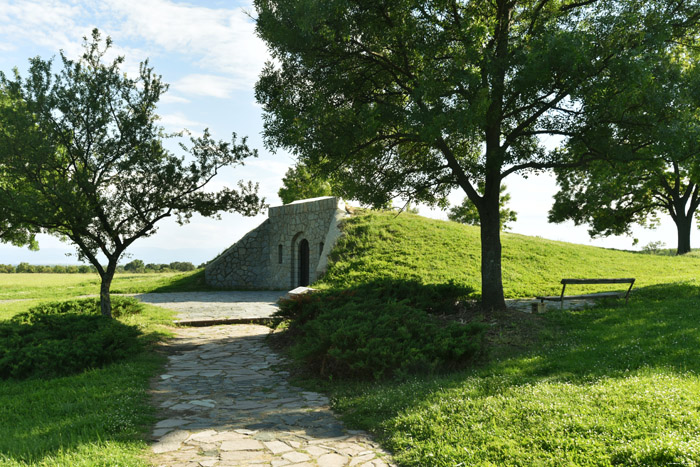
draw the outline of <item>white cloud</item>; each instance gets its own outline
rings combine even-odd
[[[113,14],[121,16],[120,33],[127,37],[146,40],[169,52],[175,52],[192,58],[203,69],[225,74],[229,76],[232,84],[237,87],[252,87],[264,63],[268,58],[267,50],[263,42],[255,35],[253,22],[242,9],[212,9],[165,0],[108,0],[106,3]]]
[[[203,74],[190,74],[182,78],[171,85],[172,88],[187,95],[192,95],[213,97],[220,98],[228,98],[234,90],[246,87],[246,83],[238,80],[222,76]]]
[[[81,27],[74,21],[81,13],[80,7],[74,3],[63,2],[56,0],[34,0],[14,1],[6,0],[0,2],[0,22],[4,38],[13,42],[29,41],[42,46],[50,47],[56,50],[63,49],[69,52],[73,50],[90,28],[86,26]]]
[[[62,48],[71,57],[76,57],[81,51],[82,37],[89,36],[91,29],[97,25],[103,33],[115,38],[114,54],[124,54],[129,62],[127,66],[129,73],[135,71],[137,62],[146,58],[147,54],[181,54],[187,62],[193,63],[205,72],[202,76],[215,73],[219,75],[215,88],[215,97],[226,97],[233,89],[252,88],[265,61],[269,58],[265,45],[255,34],[253,21],[241,8],[229,9],[214,9],[167,0],[107,0],[103,2],[84,0],[0,0],[0,50],[6,50],[21,42],[29,42],[57,51]],[[130,40],[137,48],[127,48]],[[189,87],[195,94],[197,88]]]
[[[207,126],[203,123],[189,119],[187,116],[180,112],[175,113],[167,114],[160,116],[160,122],[163,127],[171,131],[179,131],[185,128],[189,129],[198,128],[204,129]],[[193,131],[193,135],[198,134]]]
[[[161,97],[159,102],[163,104],[186,104],[191,102],[189,99],[169,93],[164,93]]]

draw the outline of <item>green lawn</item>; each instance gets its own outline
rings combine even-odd
[[[142,339],[146,345],[145,350],[124,361],[102,368],[71,376],[50,379],[0,380],[0,465],[5,466],[135,466],[148,465],[145,455],[147,451],[146,436],[154,419],[154,410],[149,404],[149,380],[161,371],[165,358],[154,351],[153,344],[170,334],[163,326],[172,323],[172,313],[158,307],[147,305],[143,314],[121,318],[125,324],[138,326],[144,333]],[[0,319],[7,319],[41,302],[73,298],[79,295],[96,293],[98,289],[96,276],[63,274],[0,274],[0,289],[5,294],[1,299],[33,298],[14,302],[0,302]],[[184,275],[153,275],[118,276],[117,287],[134,292],[143,292],[163,287]]]
[[[99,295],[100,281],[99,275],[95,273],[80,274],[20,273],[18,274],[0,274],[0,300],[35,299],[65,299],[87,295]],[[190,272],[182,273],[170,273],[116,274],[111,289],[111,293],[132,293],[205,290],[211,290],[203,282],[203,269]]]
[[[450,374],[414,376],[407,380],[370,383],[332,381],[309,383],[324,386],[332,396],[333,406],[352,427],[373,431],[385,447],[393,451],[400,466],[523,466],[700,465],[700,281],[700,258],[694,254],[681,257],[647,255],[575,245],[512,234],[503,235],[504,285],[508,297],[523,297],[560,292],[559,280],[564,277],[637,277],[636,292],[626,307],[622,301],[607,302],[583,311],[559,311],[555,304],[546,315],[507,314],[475,317],[490,324],[488,356],[473,369]],[[479,288],[479,248],[477,228],[408,215],[375,214],[350,219],[321,288],[341,288],[382,278],[415,279],[427,283],[453,281]]]
[[[546,315],[507,314],[478,317],[491,325],[487,355],[475,368],[449,374],[414,376],[409,379],[369,383],[343,381],[307,382],[314,391],[323,386],[332,396],[333,404],[350,426],[371,430],[402,466],[661,465],[700,466],[700,288],[700,257],[693,254],[682,257],[644,255],[504,234],[504,287],[509,298],[558,293],[561,277],[637,277],[636,292],[627,306],[615,300],[583,311],[560,311],[554,305]],[[146,398],[149,378],[158,372],[164,360],[153,352],[144,352],[125,362],[74,376],[49,380],[0,381],[0,465],[146,465],[144,437],[153,413]],[[477,228],[411,216],[376,213],[351,219],[333,256],[328,274],[317,286],[324,288],[342,288],[383,279],[412,279],[431,284],[453,281],[479,289],[479,248]],[[0,300],[30,299],[0,303],[0,319],[6,319],[42,300],[66,299],[98,292],[98,281],[95,275],[0,274]],[[193,274],[117,276],[112,290],[125,293],[205,289],[199,272]],[[168,312],[149,306],[144,314],[126,321],[141,326],[151,342],[163,335],[161,325],[169,322]]]
[[[694,466],[700,464],[700,296],[697,282],[651,287],[640,292],[629,305],[611,304],[582,311],[553,311],[541,317],[532,317],[541,333],[533,345],[493,359],[476,369],[444,376],[418,377],[409,381],[376,384],[330,385],[335,407],[352,426],[370,430],[378,434],[385,446],[394,452],[401,465],[421,466],[490,465],[496,466],[625,465],[675,465]]]

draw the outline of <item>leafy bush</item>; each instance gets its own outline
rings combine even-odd
[[[293,356],[303,361],[322,376],[380,379],[418,372],[429,372],[463,365],[481,353],[485,326],[476,322],[466,325],[443,321],[434,315],[452,312],[456,299],[469,293],[470,289],[452,284],[440,285],[424,285],[411,281],[382,280],[343,291],[332,290],[311,295],[304,295],[281,301],[277,317],[281,320],[289,320],[288,332],[294,341],[290,349]]]
[[[18,314],[13,317],[13,321],[26,324],[31,324],[44,315],[63,315],[68,314],[91,315],[100,313],[100,305],[99,298],[87,298],[89,299],[72,300],[60,302],[49,302],[40,304],[31,308],[26,312]],[[112,314],[115,319],[124,316],[139,314],[143,311],[144,305],[140,302],[132,297],[125,297],[111,296],[112,310]]]
[[[88,300],[42,304],[16,316],[5,322],[0,322],[0,379],[12,378],[21,379],[32,377],[48,378],[73,374],[92,368],[98,368],[123,359],[139,351],[140,345],[138,338],[140,332],[136,327],[123,324],[116,320],[103,317],[99,314],[99,306],[96,300]],[[120,304],[122,313],[129,313],[133,311],[128,302]]]
[[[422,284],[418,281],[412,280],[380,279],[351,288],[328,293],[299,295],[286,299],[279,300],[280,309],[275,316],[284,320],[294,320],[293,325],[299,325],[313,318],[318,314],[321,297],[324,301],[335,302],[339,301],[366,298],[389,302],[404,302],[411,307],[420,309],[432,314],[453,314],[456,310],[456,302],[469,296],[473,293],[473,288],[463,285],[458,285],[451,281],[445,284]]]

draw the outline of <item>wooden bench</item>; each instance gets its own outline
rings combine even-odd
[[[561,282],[562,286],[561,296],[541,296],[535,297],[543,304],[545,300],[552,301],[557,301],[561,302],[560,308],[563,308],[564,299],[576,299],[599,298],[611,297],[620,298],[624,293],[625,303],[628,302],[629,295],[635,281],[635,278],[621,278],[619,279],[562,279]],[[564,296],[566,286],[570,284],[586,285],[591,284],[617,284],[620,283],[630,283],[626,293],[622,292],[606,292],[591,294]]]

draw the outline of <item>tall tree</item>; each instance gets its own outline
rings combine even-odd
[[[181,145],[189,157],[177,157],[163,147],[164,132],[157,123],[156,104],[167,87],[146,63],[141,64],[139,76],[133,80],[121,72],[122,56],[107,64],[104,57],[111,44],[110,38],[102,41],[98,31],[94,30],[81,59],[74,61],[61,54],[62,69],[54,74],[51,62],[36,58],[30,60],[29,77],[23,81],[16,70],[13,79],[0,74],[0,85],[7,98],[0,107],[0,207],[7,223],[69,239],[76,246],[78,256],[89,261],[97,270],[101,278],[100,298],[102,315],[111,316],[110,287],[120,256],[137,239],[155,234],[157,222],[173,215],[180,224],[188,222],[192,215],[217,216],[220,211],[238,212],[248,215],[256,214],[262,206],[255,185],[239,183],[239,190],[225,188],[216,192],[202,190],[223,166],[241,165],[244,159],[256,155],[244,142],[237,143],[235,133],[231,143],[213,140],[206,130],[201,137],[191,138],[189,146]],[[107,259],[107,265],[100,264],[100,253]]]
[[[468,197],[465,197],[460,205],[454,206],[448,210],[448,219],[452,221],[476,226],[480,225],[480,220],[478,211],[475,205],[470,201]],[[506,193],[506,186],[502,185],[500,191],[500,225],[502,230],[508,230],[508,224],[517,221],[517,213],[506,206],[510,200],[510,194]],[[483,191],[483,184],[479,184],[480,191]]]
[[[622,76],[613,93],[592,93],[583,99],[590,115],[578,137],[570,139],[561,154],[574,160],[604,148],[604,156],[583,170],[576,167],[556,170],[559,189],[548,218],[554,223],[572,219],[577,225],[588,224],[591,237],[630,234],[632,225],[655,226],[661,213],[670,215],[677,228],[677,255],[691,251],[690,236],[693,217],[697,217],[700,203],[700,67],[692,49],[676,47],[660,55],[653,66],[638,70],[633,76]],[[589,143],[594,137],[596,141],[596,148]]]
[[[38,250],[38,245],[34,233],[28,228],[15,221],[10,221],[11,211],[7,205],[0,204],[0,242],[9,243],[18,246],[27,246],[32,250]],[[0,106],[10,105],[9,97],[0,88]],[[0,164],[0,187],[3,183],[7,183],[3,177],[3,168]]]
[[[279,189],[278,194],[284,204],[288,204],[297,200],[334,195],[333,184],[330,180],[323,176],[316,174],[306,165],[302,163],[298,163],[297,165],[288,169],[283,179],[283,186]]]
[[[538,137],[542,135],[570,135],[586,112],[579,103],[583,92],[595,92],[593,85],[611,70],[643,61],[647,53],[666,46],[698,21],[698,0],[525,0],[391,0],[255,0],[258,33],[267,43],[274,59],[263,71],[255,91],[264,108],[266,143],[272,147],[284,147],[338,179],[346,197],[377,205],[397,196],[437,204],[453,187],[460,187],[479,211],[481,234],[482,305],[487,309],[505,308],[502,282],[499,202],[501,182],[509,175],[587,162],[561,160],[558,152],[547,150]],[[475,183],[484,180],[484,192],[479,194]]]

